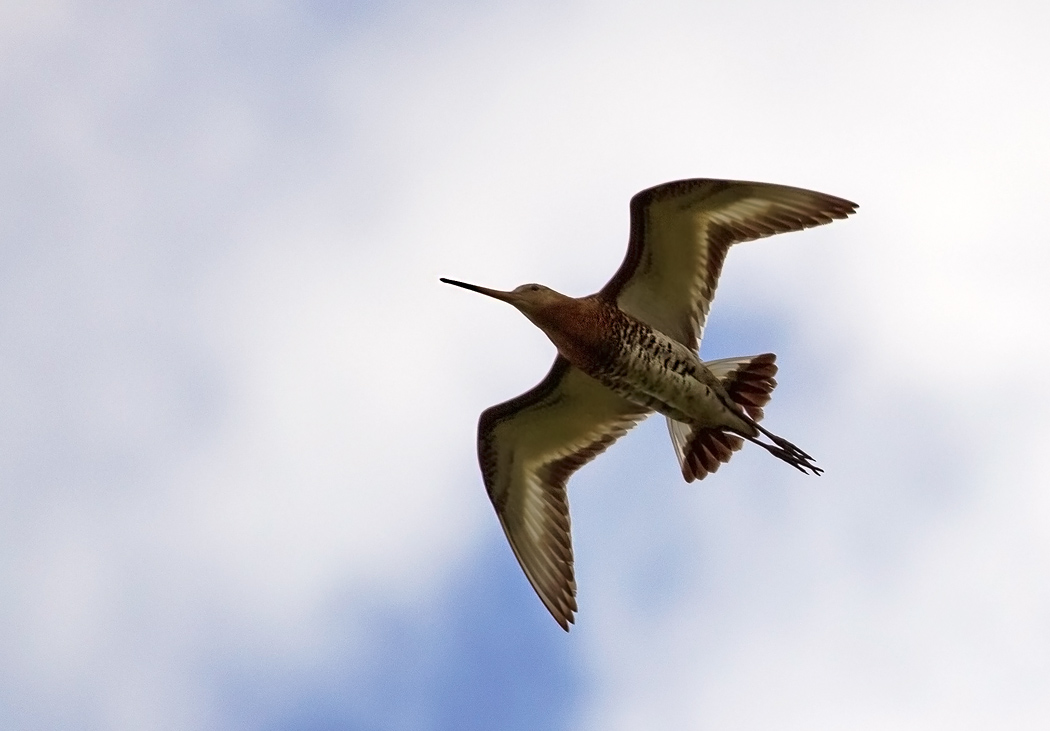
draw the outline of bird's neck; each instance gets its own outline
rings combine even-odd
[[[619,313],[606,303],[594,297],[576,299],[568,298],[562,302],[555,303],[531,314],[530,318],[553,342],[561,355],[586,373],[592,371],[609,357],[608,348],[616,341],[613,332]]]

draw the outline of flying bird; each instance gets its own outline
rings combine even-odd
[[[777,381],[774,353],[701,362],[697,352],[726,253],[733,244],[825,224],[857,211],[856,203],[805,189],[772,184],[708,179],[689,179],[662,184],[637,193],[630,201],[630,236],[626,257],[610,281],[596,294],[575,299],[538,284],[526,284],[506,292],[444,278],[440,280],[512,304],[551,339],[559,352],[548,375],[530,391],[482,412],[478,427],[478,456],[485,486],[512,549],[533,588],[559,625],[567,631],[577,609],[567,490],[568,478],[654,410],[665,416],[684,479],[689,483],[713,473],[749,440],[803,473],[821,474],[810,455],[759,424]]]

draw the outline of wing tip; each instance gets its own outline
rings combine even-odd
[[[529,580],[544,606],[556,622],[565,632],[569,632],[571,627],[575,622],[575,615],[578,610],[576,599],[576,592],[575,581],[571,580],[559,593],[552,596],[547,596],[536,583],[531,581],[531,576]]]
[[[568,633],[575,622],[575,618],[574,613],[571,612],[565,615],[558,616],[560,615],[550,612],[560,627],[567,633]]]

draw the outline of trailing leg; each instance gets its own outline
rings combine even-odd
[[[755,424],[760,432],[772,440],[775,444],[768,444],[755,437],[743,435],[745,439],[763,448],[771,454],[804,473],[809,473],[819,476],[824,471],[814,464],[812,457],[790,442]]]

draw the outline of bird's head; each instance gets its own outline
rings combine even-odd
[[[543,314],[549,313],[551,309],[572,299],[543,285],[532,283],[522,285],[510,291],[495,290],[441,277],[440,281],[483,294],[508,303],[515,307],[536,324],[541,327],[546,319]]]

